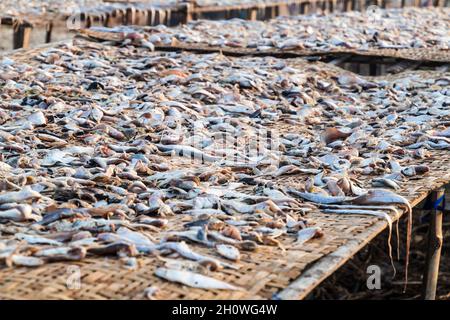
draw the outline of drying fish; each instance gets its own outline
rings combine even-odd
[[[214,258],[202,255],[195,252],[184,242],[167,242],[159,245],[158,249],[168,249],[176,252],[185,258],[196,261],[201,262],[210,262],[211,264],[232,269],[238,269],[238,267],[233,265],[228,264],[220,261]]]
[[[351,135],[351,131],[344,131],[344,129],[332,128],[327,128],[324,133],[323,135],[323,139],[326,144],[329,144],[335,141],[340,139],[344,139],[350,136]]]
[[[200,150],[193,147],[188,146],[176,145],[158,145],[159,150],[163,151],[164,152],[169,152],[174,155],[187,157],[201,161],[208,162],[215,162],[220,160],[222,158],[212,156],[205,153]]]
[[[164,268],[159,268],[155,270],[155,275],[166,280],[183,284],[190,287],[197,288],[212,290],[244,290],[240,288],[219,280],[199,274],[193,273],[194,272],[176,270]]]
[[[30,244],[44,244],[58,246],[62,246],[61,242],[46,238],[41,236],[33,235],[29,235],[21,233],[16,233],[15,238],[19,240],[23,240]]]
[[[0,194],[0,204],[7,203],[12,203],[14,202],[19,203],[27,200],[38,199],[42,197],[41,194],[33,190],[29,187],[24,187],[21,191],[4,193],[5,194]]]
[[[315,238],[319,238],[323,236],[323,232],[321,228],[319,227],[308,227],[310,228],[305,228],[300,230],[297,234],[297,239],[296,244],[303,244],[308,241]]]
[[[400,187],[394,180],[386,178],[376,178],[372,180],[372,185],[375,187],[388,187],[399,191]]]
[[[193,21],[186,25],[166,29],[159,34],[159,38],[176,39],[178,44],[225,49],[238,48],[252,49],[256,51],[270,52],[308,50],[312,52],[332,52],[364,51],[375,49],[425,49],[433,47],[439,50],[445,50],[449,47],[446,39],[443,35],[448,28],[448,9],[429,8],[425,10],[421,8],[404,7],[400,10],[396,9],[377,9],[376,24],[367,18],[366,14],[355,11],[281,17],[267,21],[248,21],[237,19],[214,21],[209,20]],[[246,89],[251,87],[253,78],[245,74],[232,77],[236,83],[242,83]],[[372,88],[375,83],[363,80],[345,79],[345,85],[357,85],[367,88]],[[434,32],[425,34],[421,31],[432,23]]]
[[[43,218],[42,217],[32,213],[32,209],[31,206],[27,205],[16,205],[16,206],[10,209],[2,211],[0,211],[0,219],[4,219],[18,222],[29,221],[39,221]]]
[[[5,261],[7,261],[7,265],[12,266],[12,265],[30,267],[37,267],[42,266],[45,262],[44,260],[36,257],[25,256],[16,254],[14,254]]]
[[[124,243],[118,242],[120,243],[114,243],[103,246],[101,246],[91,247],[87,249],[87,253],[103,256],[101,255],[117,255],[123,257],[123,256],[127,257],[131,257],[135,256],[139,253],[138,252],[134,244],[130,244]]]
[[[327,196],[322,194],[316,193],[301,192],[293,189],[292,188],[287,190],[294,195],[312,202],[322,204],[326,204],[341,203],[346,200],[348,200],[348,198],[344,196]]]
[[[85,257],[87,252],[85,248],[81,247],[58,247],[60,248],[55,248],[43,249],[38,251],[33,254],[36,257],[42,258],[48,261],[77,261],[81,260]]]
[[[218,253],[222,256],[230,260],[237,261],[240,259],[240,254],[239,250],[231,245],[219,244],[216,247]]]

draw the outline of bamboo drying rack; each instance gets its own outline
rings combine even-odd
[[[214,277],[242,287],[246,291],[223,291],[194,289],[157,278],[153,271],[164,263],[155,256],[138,257],[139,267],[135,270],[126,269],[121,261],[115,258],[89,257],[81,262],[61,263],[50,263],[37,268],[16,267],[12,268],[0,267],[0,299],[145,299],[144,291],[147,287],[156,286],[161,290],[157,298],[164,299],[303,299],[315,288],[387,227],[387,223],[373,217],[351,215],[347,216],[328,214],[315,210],[308,213],[305,217],[324,230],[325,236],[300,246],[295,246],[293,237],[284,236],[280,239],[285,251],[276,246],[263,246],[256,252],[243,252],[239,270],[224,270],[214,273]],[[430,173],[416,180],[410,180],[408,185],[399,192],[414,206],[438,189],[450,182],[450,154],[446,151],[431,151],[432,156],[422,162],[430,167]],[[25,61],[52,45],[47,45],[31,51],[20,50],[10,57],[17,61]],[[300,175],[278,177],[274,182],[281,186],[304,181],[305,175]],[[182,229],[187,217],[183,215],[169,218],[175,230]],[[81,288],[71,288],[70,282],[74,270],[79,271]],[[295,127],[280,123],[273,126],[279,133],[295,131]],[[193,244],[194,251],[212,255],[209,249]],[[177,161],[178,165],[183,166],[183,158],[169,161]],[[368,186],[369,180],[360,179]],[[289,63],[295,64],[296,58]]]
[[[199,19],[224,19],[239,18],[249,20],[265,20],[274,18],[281,15],[293,15],[320,12],[338,12],[356,10],[363,10],[372,5],[376,5],[382,8],[391,8],[396,6],[389,0],[277,0],[251,3],[243,5],[198,6],[195,1],[171,5],[156,7],[141,1],[105,0],[105,6],[80,12],[80,28],[88,28],[94,25],[99,25],[110,27],[121,25],[134,25],[149,26],[161,24],[172,26]],[[36,16],[25,15],[18,17],[5,17],[1,19],[2,24],[14,26],[14,49],[25,48],[29,46],[33,28],[45,28],[45,43],[52,42],[52,34],[55,28],[62,28],[69,32],[65,25],[69,16],[57,14],[44,14]],[[420,7],[428,5],[443,7],[450,5],[450,0],[435,0],[424,3],[420,0],[401,0],[397,5],[401,7],[412,6]],[[108,2],[123,3],[124,8],[116,8],[108,6]],[[406,53],[408,59],[415,56]]]

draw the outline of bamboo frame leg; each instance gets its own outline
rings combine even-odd
[[[171,26],[172,16],[172,11],[171,9],[167,9],[166,12],[166,26]]]
[[[127,25],[131,25],[135,24],[136,18],[136,12],[135,8],[131,7],[126,9],[126,23]]]
[[[258,10],[255,8],[251,8],[250,11],[250,18],[248,18],[252,21],[256,21],[258,17]]]
[[[154,9],[155,8],[151,8],[150,10],[149,8],[148,16],[147,25],[152,26],[154,26],[155,22],[156,13]],[[188,17],[186,14],[186,19],[188,19]],[[186,23],[190,21],[191,20],[187,20]]]
[[[50,43],[51,41],[52,36],[53,24],[54,23],[50,22],[46,25],[46,37],[45,41],[46,43]]]
[[[14,27],[13,40],[13,48],[16,49],[23,48],[27,48],[29,47],[31,31],[32,31],[32,27],[30,24],[26,23],[19,23]]]
[[[445,189],[442,188],[432,193],[431,197],[434,208],[431,214],[431,219],[429,227],[427,256],[425,270],[423,280],[423,298],[426,300],[435,300],[441,253],[443,242],[442,224],[443,214],[443,210],[440,209],[443,207],[443,198],[445,195]]]
[[[193,11],[194,7],[192,3],[185,3],[183,8],[182,9],[183,15],[185,16],[184,23],[188,23],[194,19],[193,15]]]
[[[93,20],[94,22],[93,16],[89,15],[87,15],[85,23],[86,23],[85,26],[87,28],[89,28],[93,26]]]

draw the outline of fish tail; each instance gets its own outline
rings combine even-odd
[[[413,220],[412,213],[412,209],[408,202],[407,207],[408,211],[407,234],[406,248],[405,275],[405,282],[404,286],[403,293],[405,293],[407,288],[408,282],[408,274],[410,250],[411,241],[412,233],[412,218]]]
[[[396,226],[396,230],[397,246],[397,259],[399,262],[400,258],[400,240],[399,223],[401,221],[397,220]]]
[[[392,238],[392,228],[391,224],[389,228],[388,243],[388,247],[390,262],[393,269],[393,279],[396,275],[396,270],[393,259],[393,251],[391,242]]]

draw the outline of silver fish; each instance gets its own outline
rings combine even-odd
[[[240,260],[240,253],[238,249],[231,245],[219,244],[216,247],[218,253],[222,256],[230,260],[236,261]]]
[[[15,192],[10,192],[2,194],[0,194],[0,204],[6,203],[10,203],[14,202],[18,203],[31,199],[38,199],[42,197],[43,196],[39,193],[33,190],[28,186],[27,186],[22,189],[22,190]]]
[[[159,268],[155,270],[155,275],[159,277],[169,281],[176,282],[186,285],[190,287],[197,288],[212,290],[244,290],[241,288],[237,287],[216,279],[199,274],[187,271],[183,271],[171,269],[163,268]]]
[[[321,228],[319,227],[310,227],[302,229],[297,233],[297,239],[295,243],[298,244],[303,244],[308,241],[314,238],[322,237],[323,236],[323,232]]]

